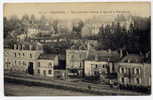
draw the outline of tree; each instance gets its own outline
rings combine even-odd
[[[53,24],[53,27],[56,35],[58,32],[58,22],[59,24],[58,20],[54,20],[52,26]]]
[[[82,20],[75,20],[73,23],[72,33],[73,33],[77,34],[81,36],[81,32],[84,25],[84,24]]]

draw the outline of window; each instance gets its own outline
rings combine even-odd
[[[102,65],[102,68],[105,68],[105,65]]]
[[[15,56],[16,58],[16,54],[15,52]]]
[[[40,70],[38,68],[37,73],[40,74]]]
[[[49,67],[52,67],[52,63],[50,61],[49,63]]]
[[[18,54],[20,58],[20,53],[18,53]]]
[[[140,74],[140,69],[137,68],[136,71],[137,74]]]
[[[115,71],[115,67],[113,63],[112,68],[113,73]]]
[[[124,73],[124,68],[120,67],[120,73]]]
[[[38,67],[40,67],[40,62],[38,62]]]
[[[46,76],[46,71],[44,69],[43,72],[44,76]]]
[[[96,63],[95,68],[98,68],[98,65]]]
[[[140,69],[138,68],[134,68],[134,74],[140,74]]]
[[[48,74],[52,74],[52,70],[48,70]]]
[[[23,56],[26,56],[24,54],[23,52]]]
[[[15,61],[15,66],[16,64],[16,59]]]
[[[125,73],[127,72],[127,68],[123,68],[124,71],[122,72]]]
[[[32,58],[32,54],[30,52],[30,58]]]
[[[25,61],[23,61],[23,65],[26,65]]]
[[[141,84],[141,79],[140,78],[136,78],[136,84]]]
[[[124,83],[124,78],[121,78],[121,83]]]
[[[19,65],[21,65],[21,61],[18,61]]]
[[[82,66],[82,62],[80,62],[80,69]]]
[[[74,57],[74,55],[72,55],[71,58],[72,60]]]

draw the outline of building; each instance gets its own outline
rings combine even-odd
[[[105,81],[111,77],[111,75],[115,75],[113,74],[116,73],[116,69],[114,63],[118,61],[120,59],[119,54],[118,52],[109,50],[103,50],[99,51],[95,51],[92,55],[91,53],[89,54],[87,59],[85,59],[84,65],[84,69],[85,77],[88,78],[97,77],[97,80]],[[117,78],[117,76],[113,76],[115,78]]]
[[[78,77],[76,76],[80,77],[84,76],[83,75],[84,70],[83,72],[84,68],[84,61],[87,57],[87,50],[79,50],[69,49],[67,50],[66,51],[66,65],[67,75],[71,77],[73,76]]]
[[[130,87],[150,87],[151,85],[151,64],[147,63],[144,62],[144,57],[142,57],[138,55],[133,55],[131,54],[123,58],[120,62],[116,63],[117,69],[118,69],[117,73],[118,79],[118,83],[121,85],[119,86]]]
[[[43,49],[42,45],[37,42],[22,42],[18,41],[18,43],[12,43],[12,45],[9,44],[5,46],[4,51],[4,69],[8,71],[21,72],[27,73],[32,75],[36,74],[35,75],[43,77],[48,77],[61,79],[65,79],[65,64],[66,62],[65,55],[58,54],[46,54],[43,50]]]
[[[37,43],[21,42],[17,42],[19,43],[15,43],[9,48],[4,48],[4,69],[13,71],[17,71],[28,72],[30,74],[34,74],[34,70],[36,67],[36,62],[40,54],[43,53],[42,46],[41,44]]]
[[[42,76],[47,77],[45,76],[50,77],[54,77],[54,67],[58,65],[58,56],[57,55],[49,54],[41,54],[37,60],[37,68],[34,70],[36,70],[36,74]]]

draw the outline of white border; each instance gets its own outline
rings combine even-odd
[[[1,64],[0,69],[0,100],[30,100],[28,99],[33,100],[40,100],[44,99],[47,100],[53,99],[51,100],[60,100],[58,99],[67,100],[74,100],[78,99],[85,100],[85,99],[92,100],[98,100],[105,99],[110,100],[114,99],[119,100],[131,100],[129,99],[134,100],[132,99],[139,100],[151,100],[151,99],[153,100],[153,95],[149,96],[89,96],[91,97],[87,96],[58,96],[60,97],[54,96],[32,96],[22,97],[24,96],[19,97],[15,96],[11,97],[5,97],[4,94],[4,89],[3,72],[3,3],[16,2],[21,2],[19,3],[24,2],[125,2],[129,1],[134,2],[139,1],[144,2],[142,1],[147,1],[151,2],[151,12],[153,11],[152,9],[153,1],[151,0],[108,0],[110,1],[106,0],[51,0],[53,1],[47,0],[1,0],[0,3],[0,66]],[[151,18],[151,24],[153,24],[153,20]],[[152,35],[151,36],[151,45],[153,41],[152,40]],[[153,89],[153,81],[152,83],[152,91]],[[153,29],[153,25],[151,25],[151,28],[152,29]],[[153,68],[151,68],[152,73],[153,72]],[[151,13],[151,16],[153,16],[153,13]],[[151,52],[153,48],[151,46]],[[152,31],[152,30],[151,31],[151,35],[152,33]],[[153,75],[152,78],[153,80]],[[153,58],[153,55],[152,56]]]

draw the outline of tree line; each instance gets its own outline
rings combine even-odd
[[[99,46],[98,44],[97,49],[110,49],[114,50],[123,49],[127,50],[128,52],[135,53],[141,53],[143,54],[151,50],[151,17],[145,17],[132,16],[132,21],[130,24],[128,29],[126,29],[126,27],[121,25],[121,22],[123,18],[125,20],[123,16],[120,17],[122,18],[116,18],[115,22],[113,22],[110,24],[105,25],[105,28],[102,22],[99,31],[98,35],[94,36],[90,36],[86,38],[91,39],[93,39],[98,40]],[[85,25],[85,23],[81,20],[73,20],[71,27],[59,27],[60,23],[60,21],[58,20],[52,20],[52,21],[48,19],[44,16],[41,16],[38,20],[34,15],[28,16],[29,15],[25,15],[20,19],[16,16],[12,16],[12,17],[8,19],[9,18],[4,17],[4,38],[14,37],[20,34],[28,34],[27,32],[29,27],[33,27],[44,30],[48,30],[49,32],[49,34],[54,34],[63,33],[67,34],[70,33],[70,35],[74,35],[76,38],[77,36],[76,35],[79,35],[79,38],[84,38],[79,34],[82,34],[82,29]]]
[[[150,17],[146,18],[145,18],[134,16],[133,19],[134,20],[130,23],[128,31],[123,25],[121,28],[120,22],[115,23],[117,24],[112,23],[111,25],[106,25],[104,28],[103,25],[100,27],[99,35],[97,39],[99,40],[99,46],[97,47],[104,49],[108,49],[108,48],[113,50],[124,49],[131,53],[145,54],[147,52],[151,51],[151,21]]]

